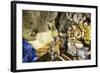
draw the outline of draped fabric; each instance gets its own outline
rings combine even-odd
[[[25,40],[23,40],[22,44],[23,42],[23,62],[32,62],[36,61],[37,57],[36,55],[36,51],[35,48],[34,48]]]

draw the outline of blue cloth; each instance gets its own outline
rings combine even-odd
[[[34,48],[25,40],[23,40],[23,62],[32,62],[36,61],[37,55],[36,57],[36,52],[35,48]]]

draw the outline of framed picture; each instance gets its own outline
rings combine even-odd
[[[16,1],[12,1],[11,4],[11,70],[12,72],[31,71],[45,70],[62,69],[91,67],[97,67],[97,19],[97,6],[81,5],[66,4],[48,3],[32,2]]]

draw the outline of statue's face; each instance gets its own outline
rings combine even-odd
[[[23,34],[23,38],[29,41],[31,41],[36,40],[37,36],[36,32],[34,32],[30,29],[25,29],[24,27],[23,31],[22,36]]]
[[[36,31],[41,32],[47,32],[49,30],[47,22],[49,22],[55,20],[56,16],[57,16],[57,12],[43,11],[36,11],[28,10],[24,10],[23,13],[23,29],[22,34],[23,32],[23,38],[27,40],[32,41],[36,39],[36,34],[37,32]],[[35,31],[33,30],[37,30]]]
[[[39,16],[39,12],[37,11],[29,11],[25,10],[24,12],[23,10],[23,25],[22,32],[23,38],[29,41],[32,41],[36,39],[36,31],[33,31],[35,28],[36,30],[39,23],[39,18],[38,20]]]

